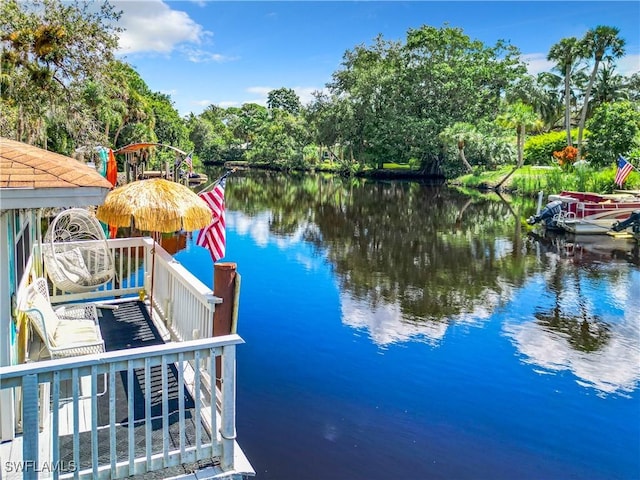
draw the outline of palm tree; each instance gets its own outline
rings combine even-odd
[[[615,72],[615,67],[612,62],[605,61],[597,76],[596,81],[593,86],[592,95],[592,100],[588,114],[590,116],[593,111],[600,105],[604,103],[608,103],[621,100],[629,100],[629,91],[624,77]]]
[[[579,41],[574,37],[560,39],[560,41],[552,46],[547,56],[547,60],[557,62],[555,67],[564,77],[565,128],[567,136],[567,145],[572,146],[571,129],[571,80],[572,70],[581,57],[581,46]]]
[[[614,59],[622,57],[625,52],[625,40],[619,37],[619,29],[615,27],[604,26],[600,25],[587,32],[581,43],[583,47],[583,53],[585,57],[594,59],[594,64],[585,93],[579,125],[578,138],[578,147],[577,160],[581,160],[582,142],[583,132],[586,120],[591,91],[601,62],[606,54],[607,58]]]
[[[561,77],[550,72],[542,72],[535,77],[536,93],[531,102],[524,102],[531,104],[535,111],[541,118],[547,131],[554,128],[562,117],[562,113],[565,96],[564,92],[559,88],[562,81]],[[572,96],[570,94],[570,106]]]
[[[535,76],[525,76],[509,88],[505,98],[508,103],[513,103],[519,101],[532,106],[535,112],[539,114],[544,123],[544,129],[549,130],[554,128],[562,116],[563,95],[559,88],[562,81],[562,77],[550,72],[543,72]]]
[[[439,135],[440,140],[443,144],[456,143],[458,150],[459,157],[468,173],[473,170],[466,158],[464,150],[467,142],[477,140],[481,137],[474,125],[462,122],[458,122],[442,131]]]
[[[517,139],[517,163],[510,173],[505,176],[496,186],[498,190],[504,182],[518,169],[522,167],[524,160],[523,154],[524,150],[524,144],[527,130],[539,125],[541,122],[538,116],[530,105],[527,105],[520,101],[508,105],[504,113],[498,116],[496,120],[499,125],[509,128],[515,128]]]

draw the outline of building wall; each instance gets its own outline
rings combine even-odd
[[[35,231],[35,212],[24,210],[1,210],[0,215],[0,366],[7,366],[18,363],[18,351],[17,330],[13,315],[17,287],[24,272],[32,248]],[[13,435],[14,415],[12,394],[8,391],[3,391],[0,395],[0,401],[3,407],[0,411],[0,440],[10,439]]]

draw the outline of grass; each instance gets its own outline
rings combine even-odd
[[[383,169],[403,170],[407,170],[411,169],[410,165],[408,163],[406,164],[399,164],[391,162],[387,163],[383,163]]]
[[[588,191],[599,193],[610,193],[619,187],[614,184],[615,166],[599,170],[588,168],[565,170],[555,167],[539,167],[526,165],[519,169],[502,185],[503,189],[525,196],[534,195],[541,190],[549,192],[565,190]],[[461,176],[450,182],[455,185],[460,185],[470,188],[482,188],[493,189],[512,170],[512,166],[505,166],[495,171],[477,172]],[[626,190],[640,189],[640,174],[632,172],[627,179],[624,186]]]

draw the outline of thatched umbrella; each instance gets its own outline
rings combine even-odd
[[[138,180],[117,188],[108,193],[103,204],[98,207],[96,215],[98,219],[106,223],[120,227],[129,227],[133,219],[133,225],[139,230],[154,232],[173,232],[181,230],[191,231],[203,228],[211,223],[212,219],[211,211],[205,201],[187,187],[179,183],[162,179]]]
[[[156,233],[161,232],[192,231],[207,227],[212,221],[212,213],[206,202],[186,186],[175,182],[162,179],[151,179],[135,181],[117,188],[109,192],[104,202],[97,210],[96,217],[103,222],[113,226],[124,227],[133,226],[139,230],[154,232],[154,247],[152,251],[151,300],[151,310],[153,310],[153,286],[155,255],[155,247]]]

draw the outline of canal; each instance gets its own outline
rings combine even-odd
[[[236,262],[242,278],[238,332],[247,342],[238,349],[237,435],[260,480],[365,479],[640,479],[640,268],[637,244],[611,239],[548,237],[527,233],[520,225],[534,206],[492,195],[468,197],[444,186],[265,172],[237,172],[227,179],[227,253],[224,261]],[[212,282],[212,263],[207,251],[195,245],[195,235],[175,257],[209,286]]]

